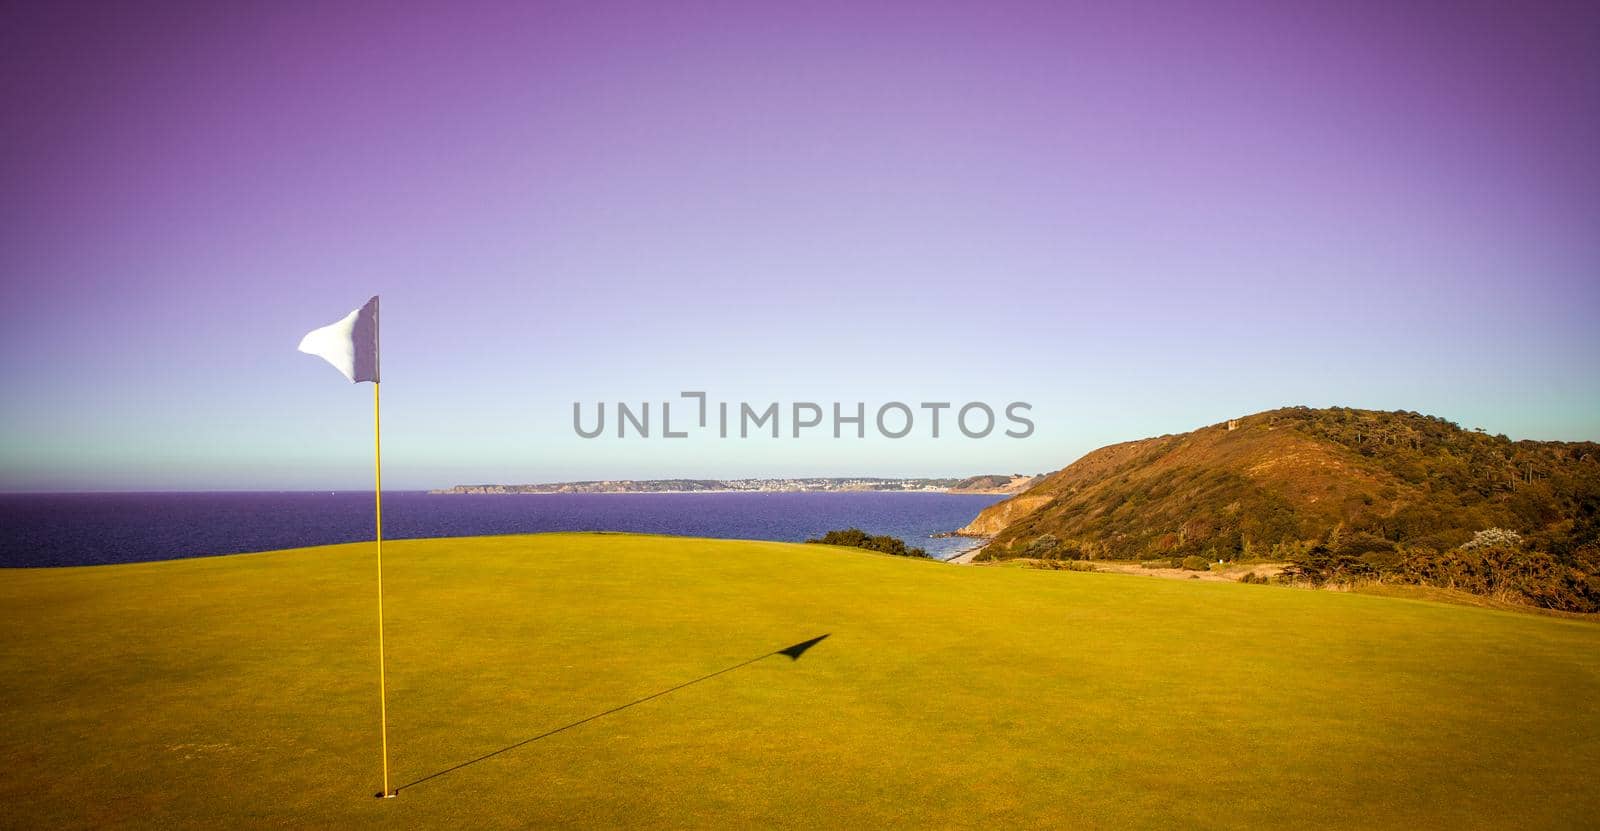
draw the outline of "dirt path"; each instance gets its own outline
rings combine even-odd
[[[1177,568],[1147,568],[1138,562],[1122,561],[1080,561],[1092,567],[1084,571],[1130,574],[1151,577],[1185,580],[1195,579],[1220,582],[1236,582],[1248,572],[1269,578],[1277,576],[1286,568],[1287,563],[1264,563],[1230,564],[1219,570],[1194,571]],[[980,548],[975,548],[945,561],[954,564],[971,565]],[[1007,561],[1014,565],[1017,561]]]
[[[1095,571],[1130,574],[1185,580],[1197,578],[1201,580],[1225,582],[1237,582],[1243,575],[1253,572],[1258,575],[1272,577],[1282,572],[1287,564],[1277,563],[1229,564],[1219,571],[1195,571],[1171,568],[1146,568],[1138,563],[1115,561],[1091,561]]]
[[[948,563],[965,565],[971,564],[978,553],[983,548],[982,544],[978,544],[972,548],[944,561]]]

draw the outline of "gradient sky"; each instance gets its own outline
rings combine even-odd
[[[1055,468],[1104,443],[1178,431],[1289,403],[1419,410],[1517,438],[1600,440],[1600,13],[1594,3],[1139,3],[1071,4],[453,3],[9,4],[0,27],[0,490],[370,487],[370,392],[294,348],[301,335],[382,294],[386,486],[615,477],[1031,472]],[[663,400],[689,388],[729,401],[1031,401],[1038,431],[1029,439],[582,441],[569,426],[572,401]]]

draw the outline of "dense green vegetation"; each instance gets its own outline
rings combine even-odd
[[[807,539],[807,543],[861,548],[895,556],[925,558],[929,556],[924,548],[910,547],[901,539],[886,535],[870,535],[858,528],[828,531],[820,538]]]
[[[1367,829],[1580,828],[1600,817],[1600,624],[1350,593],[1022,569],[973,569],[808,545],[604,534],[554,534],[385,543],[390,742],[398,799],[379,800],[373,549],[366,544],[124,566],[6,571],[0,581],[0,826],[20,828],[960,828],[1360,828]],[[797,661],[773,652],[827,634]]]
[[[1290,554],[1291,568],[1279,578],[1287,582],[1326,583],[1356,583],[1371,580],[1454,589],[1550,609],[1590,613],[1600,611],[1600,553],[1592,546],[1579,548],[1564,561],[1549,554],[1530,549],[1518,534],[1502,529],[1486,529],[1465,544],[1443,552],[1422,546],[1405,546],[1365,533],[1343,537],[1334,533],[1329,540]]]
[[[989,558],[1034,556],[1030,548],[1048,536],[1061,557],[1136,559],[1199,556],[1208,560],[1273,559],[1300,563],[1298,574],[1306,580],[1392,579],[1515,596],[1539,605],[1579,611],[1600,610],[1600,446],[1593,442],[1515,442],[1416,413],[1294,407],[1264,413],[1191,432],[1106,447],[1044,480],[1018,498],[1046,497],[1042,506],[1004,528],[984,554]],[[1516,532],[1516,544],[1496,546],[1493,556],[1465,547],[1478,532],[1498,528]]]

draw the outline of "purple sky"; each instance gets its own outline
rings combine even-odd
[[[0,383],[0,489],[352,488],[365,482],[371,401],[293,345],[378,292],[384,296],[385,481],[398,487],[619,476],[1023,472],[1059,467],[1093,447],[1297,402],[1421,410],[1520,438],[1600,438],[1600,8],[1591,3],[642,4],[568,4],[118,4],[38,3],[8,8],[0,32]],[[660,400],[699,387],[724,400],[1030,400],[1040,429],[1027,440],[583,442],[569,428],[571,401]]]

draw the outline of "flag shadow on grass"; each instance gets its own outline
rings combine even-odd
[[[736,670],[770,657],[782,655],[795,662],[808,650],[830,636],[828,633],[775,651],[763,654],[697,678],[640,698],[630,702],[550,730],[425,776],[395,788],[395,794],[470,766],[507,753],[532,743],[567,731],[588,723]]]

